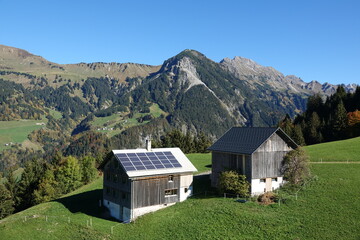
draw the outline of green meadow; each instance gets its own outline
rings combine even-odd
[[[315,162],[360,162],[360,137],[344,140],[312,145],[304,147],[310,157],[310,161]]]
[[[360,164],[337,164],[312,164],[311,169],[318,180],[312,182],[299,192],[297,198],[290,196],[281,203],[267,206],[260,205],[254,202],[240,203],[231,198],[225,198],[215,195],[196,195],[186,201],[156,212],[145,215],[130,224],[124,224],[104,219],[102,209],[98,206],[102,195],[102,177],[92,183],[81,188],[74,192],[54,201],[38,205],[24,211],[8,217],[0,221],[0,233],[1,239],[165,239],[360,239],[360,229],[358,224],[360,220],[360,203],[358,182],[360,182]],[[207,171],[210,161],[210,154],[189,154],[189,158],[200,171]],[[194,191],[200,192],[195,188],[208,189],[210,184],[208,176],[194,177]]]
[[[0,151],[1,151],[6,148],[10,147],[10,142],[15,143],[21,143],[28,138],[29,133],[37,129],[44,127],[40,125],[36,125],[36,123],[46,123],[47,118],[44,120],[30,120],[8,121],[0,121]],[[5,146],[5,144],[9,144],[9,146]]]

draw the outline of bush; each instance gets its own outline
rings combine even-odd
[[[224,193],[228,193],[237,194],[241,197],[248,197],[249,195],[249,190],[250,184],[246,181],[246,176],[238,174],[237,172],[233,171],[227,171],[220,173],[219,180],[219,188],[220,192]]]
[[[306,153],[301,147],[298,148],[287,153],[284,157],[282,164],[282,172],[284,176],[284,178],[292,184],[301,184],[306,178],[310,177],[309,161]]]

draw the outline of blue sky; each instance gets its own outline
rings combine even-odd
[[[240,56],[252,59],[262,65],[273,67],[286,75],[295,75],[307,82],[314,80],[336,84],[360,83],[359,71],[360,67],[360,1],[341,0],[337,1],[307,0],[299,1],[287,0],[281,1],[273,0],[255,1],[243,0],[199,1],[195,0],[169,1],[138,1],[107,0],[97,1],[88,0],[36,1],[0,0],[0,44],[21,48],[57,63],[102,62],[131,62],[158,65],[185,49],[194,49],[201,52],[214,61],[219,61],[226,57]]]

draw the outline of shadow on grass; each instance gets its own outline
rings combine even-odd
[[[194,193],[193,198],[209,198],[218,197],[217,191],[216,189],[211,187],[211,185],[210,174],[206,174],[202,175],[198,175],[194,176],[194,180],[193,185]]]
[[[58,199],[56,201],[64,205],[70,212],[75,213],[83,213],[90,216],[104,219],[108,220],[117,221],[111,217],[109,211],[104,207],[99,207],[99,201],[102,201],[102,196],[103,192],[102,189],[97,189],[95,190],[89,191],[74,195]]]
[[[98,189],[89,191],[66,197],[54,200],[64,205],[70,212],[75,213],[82,213],[93,217],[100,218],[108,220],[116,221],[115,219],[111,218],[108,210],[104,207],[99,207],[99,201],[101,201],[103,192],[102,189]],[[216,189],[211,188],[210,174],[205,174],[203,175],[194,176],[194,180],[193,184],[194,190],[194,198],[208,198],[215,197]]]

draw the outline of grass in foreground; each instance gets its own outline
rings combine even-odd
[[[165,239],[298,239],[358,239],[360,235],[360,229],[357,224],[360,220],[360,201],[357,190],[360,179],[360,164],[333,164],[331,165],[312,165],[312,171],[320,178],[299,193],[298,200],[292,198],[280,205],[262,206],[251,202],[243,204],[230,199],[215,197],[196,196],[174,206],[141,217],[131,224],[123,224],[101,218],[101,209],[97,206],[102,194],[102,179],[97,180],[91,184],[83,187],[59,200],[39,205],[9,217],[0,222],[0,235],[2,239]],[[208,185],[209,181],[201,181],[201,185]]]
[[[360,137],[349,139],[346,140],[337,141],[319,144],[303,147],[309,155],[310,161],[315,162],[345,162],[350,161],[348,162],[360,161]]]

